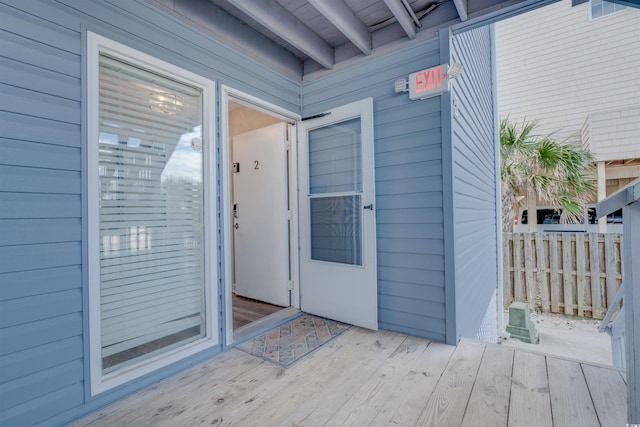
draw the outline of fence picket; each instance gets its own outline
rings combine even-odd
[[[605,274],[605,278],[606,288],[605,286],[606,304],[607,307],[613,299],[617,290],[616,281],[616,264],[617,264],[615,248],[613,244],[613,236],[610,234],[605,234],[604,245],[605,243],[605,261],[606,265]]]
[[[572,245],[568,235],[564,233],[562,235],[562,245],[563,261],[562,268],[563,280],[564,314],[573,314],[573,300],[572,277],[573,266],[572,259]]]
[[[592,315],[594,318],[601,319],[604,315],[605,312],[601,294],[600,266],[598,250],[599,245],[598,242],[598,233],[589,233],[589,248],[590,270],[591,299],[592,305]]]
[[[504,233],[502,240],[502,256],[504,263],[502,269],[502,288],[503,298],[502,298],[504,306],[507,307],[513,302],[513,261],[511,248],[513,241],[513,237],[512,233]]]
[[[534,278],[535,267],[534,260],[535,254],[532,248],[532,240],[531,233],[526,233],[524,236],[524,248],[525,282],[525,293],[527,300],[529,303],[530,310],[534,310],[536,305],[536,294],[537,296],[536,285]]]
[[[523,271],[522,248],[521,241],[523,237],[521,233],[514,235],[513,243],[514,253],[514,297],[516,301],[526,301],[525,283],[523,279]]]
[[[545,235],[541,234],[536,234],[535,239],[537,273],[536,277],[537,281],[537,288],[540,293],[541,298],[541,310],[547,313],[550,309],[549,289],[547,271],[548,257],[544,242],[545,240]],[[548,242],[548,235],[546,239]]]
[[[503,257],[504,261],[503,268],[503,291],[504,301],[507,306],[511,304],[514,300],[513,295],[513,268],[512,247],[513,239],[510,232],[508,236],[506,232],[503,241]]]
[[[577,316],[585,316],[585,309],[586,277],[586,268],[585,245],[584,234],[576,234],[575,245],[576,250],[575,255],[576,274],[577,312]]]
[[[559,260],[557,234],[549,234],[549,248],[550,270],[550,285],[551,301],[551,311],[555,313],[560,313],[560,292],[561,288],[559,278]]]

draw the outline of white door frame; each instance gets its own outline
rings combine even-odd
[[[220,126],[221,154],[221,191],[222,239],[223,243],[222,252],[224,273],[223,286],[224,309],[223,317],[226,325],[224,333],[226,346],[233,344],[233,317],[232,306],[233,278],[231,229],[233,224],[232,219],[231,165],[230,150],[231,142],[229,136],[229,101],[239,103],[275,117],[281,118],[285,122],[295,124],[301,119],[300,115],[292,112],[248,94],[225,85],[221,85]],[[290,259],[291,277],[293,281],[293,288],[291,296],[291,305],[296,308],[300,307],[299,261],[298,204],[298,184],[296,131],[294,127],[289,133],[291,144],[289,152],[289,193],[290,207],[292,214],[290,225]]]

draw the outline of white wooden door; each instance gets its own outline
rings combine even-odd
[[[233,137],[233,189],[235,292],[239,295],[285,307],[290,305],[288,288],[289,274],[288,178],[286,144],[286,123],[280,123]]]
[[[301,309],[306,312],[372,329],[377,329],[377,290],[373,140],[373,102],[370,98],[331,110],[314,119],[301,121],[299,166],[300,242],[300,279]]]

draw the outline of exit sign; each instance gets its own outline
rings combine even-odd
[[[409,75],[409,97],[411,100],[422,99],[433,97],[449,91],[449,65],[446,64],[441,65],[417,72]]]

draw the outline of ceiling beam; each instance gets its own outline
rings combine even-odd
[[[416,30],[415,25],[411,17],[405,7],[402,3],[402,0],[384,0],[385,3],[394,16],[405,32],[407,34],[408,38],[412,40],[416,38]]]
[[[468,3],[467,0],[453,0],[457,11],[461,21],[465,21],[468,19],[467,6]]]
[[[274,33],[301,51],[326,68],[331,69],[334,64],[334,52],[331,46],[292,14],[274,0],[228,0],[229,2]]]
[[[372,54],[372,46],[371,35],[364,23],[360,20],[343,0],[308,0],[311,5],[326,18],[362,52],[366,55]]]

